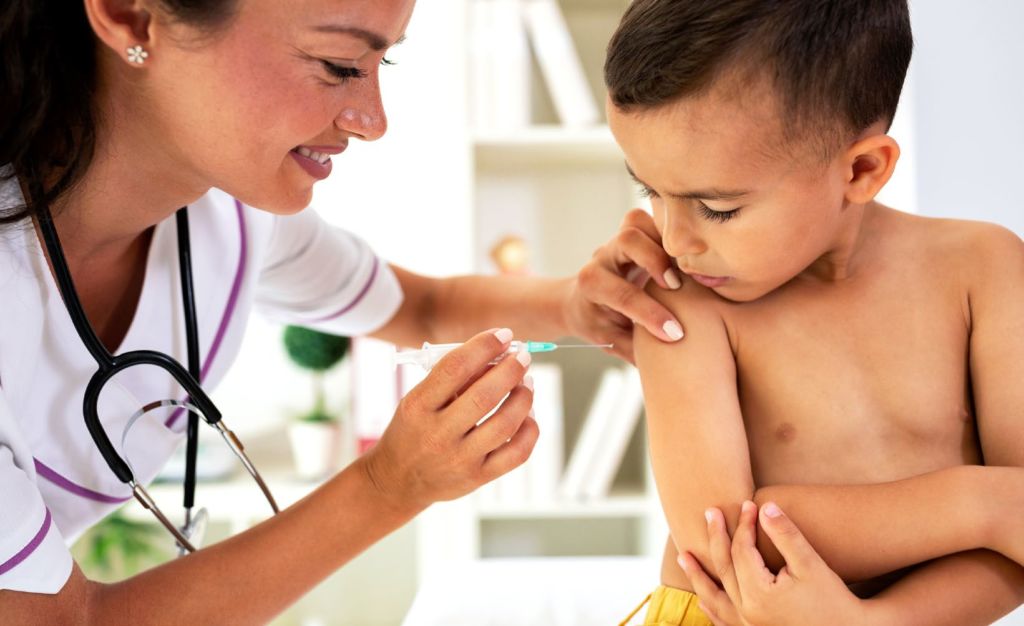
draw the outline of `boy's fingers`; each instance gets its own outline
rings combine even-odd
[[[727,529],[723,513],[718,508],[708,508],[705,513],[709,542],[709,549],[715,573],[729,597],[738,603],[742,600],[736,578],[731,555],[731,542]]]
[[[471,338],[462,346],[445,355],[431,370],[424,379],[409,395],[411,400],[430,410],[435,410],[445,407],[465,386],[468,381],[486,369],[491,361],[497,358],[507,350],[512,339],[512,331],[508,329],[496,329],[480,333]]]
[[[712,620],[716,619],[712,614],[717,612],[716,608],[723,602],[729,602],[728,596],[707,574],[697,559],[688,552],[684,552],[678,557],[678,562],[686,574],[695,593],[703,605],[702,610]]]
[[[756,544],[756,528],[758,512],[757,504],[746,500],[742,505],[738,526],[732,540],[732,559],[740,589],[748,593],[752,590],[764,588],[772,582],[774,577],[765,565],[764,559],[758,550]]]
[[[807,574],[815,567],[824,563],[819,555],[792,521],[782,511],[774,502],[768,502],[761,507],[759,520],[767,535],[786,562],[786,568],[793,577],[798,579]]]

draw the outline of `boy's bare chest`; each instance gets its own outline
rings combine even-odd
[[[755,481],[760,485],[779,483],[849,483],[891,480],[954,464],[976,461],[978,456],[970,398],[968,362],[968,329],[961,310],[946,289],[931,290],[903,281],[888,281],[867,288],[838,290],[825,299],[807,290],[793,289],[755,308],[746,308],[731,321],[737,357],[739,392],[751,450]]]

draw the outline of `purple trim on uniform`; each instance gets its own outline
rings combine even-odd
[[[103,503],[116,504],[122,503],[128,501],[130,497],[120,497],[110,496],[84,487],[75,483],[44,464],[40,460],[33,458],[37,474],[46,479],[55,485],[69,492],[84,498]]]
[[[4,574],[18,565],[31,555],[42,542],[48,533],[51,523],[51,513],[47,507],[45,517],[42,526],[33,539],[21,550],[5,562],[0,563],[0,575]]]
[[[210,349],[202,366],[200,376],[200,383],[204,381],[208,373],[210,367],[218,352],[235,309],[238,297],[244,276],[247,254],[247,235],[243,208],[241,203],[235,198],[235,203],[240,232],[240,246],[239,261],[234,280],[225,311]],[[166,427],[171,428],[180,416],[184,413],[184,409],[178,408],[165,422]]]
[[[373,263],[370,276],[367,282],[361,290],[352,301],[340,310],[328,316],[312,320],[308,323],[315,323],[324,322],[342,316],[358,305],[368,292],[373,284],[377,275],[379,266],[379,261],[378,257],[374,256]]]

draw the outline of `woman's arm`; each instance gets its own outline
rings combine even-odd
[[[570,335],[583,338],[593,343],[614,345],[608,352],[633,362],[633,321],[662,341],[673,342],[682,337],[683,331],[676,316],[637,285],[648,278],[664,289],[677,289],[681,283],[672,261],[660,245],[660,237],[650,215],[638,208],[627,213],[617,234],[599,249],[575,276],[559,279],[513,276],[462,276],[440,279],[421,276],[399,267],[392,266],[405,294],[403,305],[393,319],[373,336],[404,346],[418,346],[424,341],[438,343],[459,341],[485,328],[510,327],[523,339],[551,340]]]
[[[78,569],[56,596],[0,590],[0,615],[5,626],[27,624],[264,624],[316,584],[378,540],[398,528],[433,501],[458,497],[523,463],[537,439],[537,424],[528,416],[533,392],[521,383],[527,368],[517,358],[507,358],[489,369],[487,364],[506,350],[512,333],[481,333],[442,359],[423,381],[403,399],[389,427],[373,449],[301,501],[255,527],[229,539],[116,584],[105,585],[89,582]],[[499,410],[478,426],[490,409],[500,404]]]

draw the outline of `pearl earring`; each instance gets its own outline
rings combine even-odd
[[[148,59],[148,52],[143,49],[141,45],[136,45],[126,49],[126,51],[129,62],[142,65],[147,57]]]

